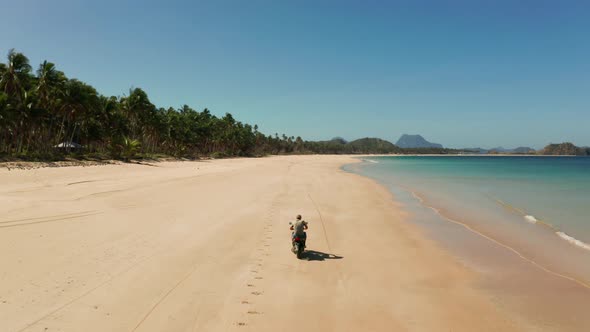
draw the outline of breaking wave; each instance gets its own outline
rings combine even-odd
[[[533,259],[526,256],[518,250],[494,238],[479,231],[470,225],[466,223],[447,217],[438,209],[427,204],[424,199],[415,192],[408,188],[401,186],[400,187],[408,192],[421,203],[421,205],[431,210],[443,219],[454,224],[461,226],[471,232],[496,244],[512,252],[524,260],[544,271],[548,273],[571,281],[590,290],[590,284],[588,284],[571,276],[557,272],[537,262]],[[587,250],[590,250],[590,245],[585,243],[570,236],[561,231],[554,232],[561,238],[568,241],[572,244]],[[538,223],[550,228],[556,230],[554,226],[537,219],[533,216],[525,214],[525,216],[535,220],[535,224]],[[511,207],[513,210],[520,211],[518,208]],[[507,205],[506,203],[500,202]]]
[[[586,250],[590,250],[590,244],[588,244],[573,237],[561,231],[556,232],[556,234],[561,238],[576,246],[577,246]]]
[[[523,215],[526,221],[532,224],[538,224],[546,227],[554,231],[557,236],[575,246],[582,248],[586,250],[590,250],[590,245],[571,236],[561,231],[555,226],[547,222],[538,219],[534,216],[526,213],[521,209],[515,207],[501,200],[492,197],[496,202],[510,210]]]

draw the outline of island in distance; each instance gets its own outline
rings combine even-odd
[[[398,140],[395,145],[401,148],[444,148],[441,144],[429,142],[420,135],[415,135],[403,134]]]
[[[420,135],[411,135],[403,134],[395,145],[390,142],[379,138],[363,138],[351,141],[350,142],[340,136],[327,141],[307,141],[306,146],[309,150],[316,153],[333,154],[440,154],[444,155],[455,154],[461,154],[496,155],[500,154],[519,155],[571,155],[586,156],[590,155],[590,148],[584,147],[578,147],[571,143],[550,144],[538,151],[532,148],[523,146],[515,148],[510,148],[498,147],[489,149],[479,148],[464,148],[460,149],[452,148],[445,148],[440,144],[429,142]]]
[[[462,150],[469,152],[484,154],[535,154],[536,150],[532,148],[528,147],[507,148],[499,147],[488,149],[484,149],[477,147],[479,148],[465,148]]]

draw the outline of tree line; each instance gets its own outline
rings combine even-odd
[[[554,144],[550,144],[540,151],[539,150],[539,154],[546,155],[569,155],[586,156],[590,156],[590,147],[579,147],[570,142],[566,142],[564,143]]]
[[[272,154],[341,154],[436,153],[441,154],[458,153],[462,151],[447,149],[402,149],[392,143],[376,138],[364,138],[350,142],[338,138],[328,141],[305,141],[300,137],[288,136],[284,134],[265,135],[258,130],[258,126],[240,122],[229,113],[221,117],[215,116],[207,109],[198,112],[187,105],[177,108],[161,108],[152,104],[146,92],[139,88],[132,88],[125,96],[106,96],[101,94],[92,86],[74,78],[69,78],[52,63],[45,60],[34,70],[25,54],[10,50],[5,63],[0,63],[0,159],[55,160],[70,156],[79,158],[122,159],[169,156],[189,158],[210,157],[257,156]]]
[[[265,135],[258,131],[258,127],[238,121],[229,113],[221,117],[214,116],[208,109],[197,111],[186,105],[180,108],[159,108],[151,103],[146,92],[139,88],[132,88],[127,95],[122,97],[101,95],[93,86],[76,79],[69,78],[52,63],[44,60],[35,71],[24,54],[10,50],[5,64],[0,62],[0,156],[9,156],[27,159],[48,159],[70,154],[80,154],[108,158],[125,158],[163,154],[178,157],[225,156],[252,156],[268,154],[299,153],[321,153],[321,147],[291,136]]]

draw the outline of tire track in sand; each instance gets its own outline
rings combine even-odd
[[[100,211],[86,211],[84,212],[67,214],[54,216],[44,217],[40,217],[24,219],[12,220],[4,221],[0,222],[0,228],[5,228],[18,227],[37,224],[62,221],[76,219],[99,214],[103,213]]]

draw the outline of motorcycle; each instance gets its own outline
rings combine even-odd
[[[298,236],[295,236],[292,241],[292,252],[296,255],[298,259],[302,259],[303,253],[305,249],[305,239]]]

